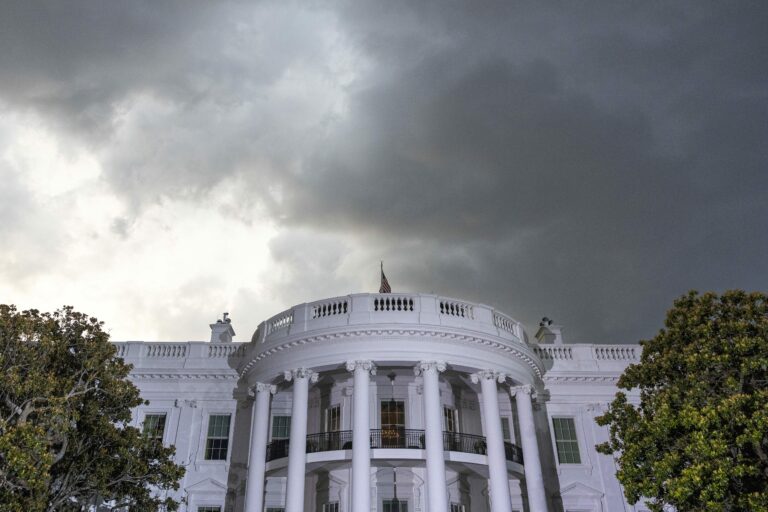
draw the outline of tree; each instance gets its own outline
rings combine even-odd
[[[690,293],[678,299],[667,315],[664,328],[652,339],[644,342],[641,363],[629,366],[619,380],[619,387],[626,390],[639,389],[639,405],[631,404],[625,392],[619,392],[606,413],[597,418],[597,424],[610,426],[610,441],[598,446],[599,452],[616,455],[619,468],[617,475],[631,504],[645,496],[654,512],[662,510],[666,503],[680,512],[768,511],[768,298],[765,294],[730,291],[722,295]]]
[[[0,305],[0,512],[71,511],[84,510],[93,505],[115,508],[130,506],[133,511],[176,510],[179,503],[163,496],[169,489],[176,489],[185,469],[173,463],[174,448],[162,446],[160,442],[129,425],[132,408],[144,403],[137,388],[127,379],[131,367],[118,358],[101,321],[66,307],[50,314],[32,310],[19,312],[14,306]]]

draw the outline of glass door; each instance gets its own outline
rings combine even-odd
[[[403,401],[390,400],[381,402],[381,448],[405,448],[405,409]]]

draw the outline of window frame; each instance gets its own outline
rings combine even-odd
[[[400,505],[401,512],[406,512],[408,511],[409,507],[409,500],[405,499],[402,499],[398,498],[398,501]],[[391,508],[391,505],[394,498],[384,498],[381,503],[382,505],[382,510],[384,510],[384,507],[388,504],[389,504]],[[402,505],[405,505],[406,510],[402,511]]]
[[[443,431],[453,433],[459,433],[458,426],[458,414],[456,408],[448,405],[442,405],[443,413]],[[449,429],[449,416],[450,418],[450,422],[451,424]]]
[[[332,502],[327,502],[322,505],[322,512],[340,512],[340,502],[338,501],[330,501]]]
[[[279,440],[290,439],[291,420],[291,416],[287,414],[272,414],[270,424],[270,441]],[[282,425],[280,428],[286,429],[286,436],[275,436],[275,421],[277,418],[284,419],[287,421],[286,425]]]
[[[146,424],[148,417],[163,417],[163,428],[159,436],[155,433],[149,437],[159,440],[161,444],[165,445],[165,439],[169,424],[169,413],[165,411],[145,411],[142,418],[141,425],[141,430],[143,435],[147,435]]]
[[[512,427],[512,420],[510,416],[506,416],[502,415],[501,417],[501,421],[502,437],[504,441],[511,443],[513,442]]]
[[[341,404],[335,404],[330,406],[325,409],[324,432],[338,432],[343,430],[342,416],[341,411]],[[335,418],[337,428],[333,429],[331,428],[331,424]],[[335,411],[337,417],[333,418],[333,417]]]
[[[407,429],[407,422],[406,401],[404,400],[381,399],[379,407],[379,428],[383,430],[384,428]],[[398,423],[387,423],[385,428],[384,417],[385,412],[383,409],[384,404],[387,403],[393,402],[397,404],[402,404],[402,424]],[[399,416],[401,411],[396,411],[393,413]],[[390,411],[387,411],[387,416],[394,414]]]
[[[550,419],[551,431],[554,453],[559,466],[575,467],[585,465],[583,456],[584,452],[581,440],[578,431],[578,422],[576,416],[563,414],[552,415]],[[564,462],[561,460],[560,451],[558,447],[558,439],[555,425],[555,421],[570,420],[573,428],[572,431],[575,439],[561,439],[559,443],[574,443],[577,451],[578,462]]]
[[[228,463],[230,459],[231,453],[232,437],[234,425],[234,411],[227,411],[213,410],[211,411],[206,411],[206,415],[204,427],[201,431],[202,443],[202,461],[206,463]],[[227,445],[225,458],[221,459],[217,458],[208,458],[208,447],[209,433],[211,418],[215,416],[229,416],[229,422],[227,434]],[[220,436],[215,439],[222,439]]]

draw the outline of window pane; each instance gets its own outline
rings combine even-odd
[[[405,428],[405,420],[404,401],[383,401],[381,404],[381,428]]]
[[[448,432],[456,432],[455,417],[455,410],[449,407],[443,407],[444,426],[444,430]]]
[[[165,427],[166,418],[166,414],[149,414],[145,416],[143,427],[144,434],[154,439],[162,441]]]
[[[272,427],[272,439],[286,439],[290,437],[290,416],[273,416]]]
[[[511,441],[511,436],[509,418],[507,417],[501,417],[501,422],[503,437],[503,439],[507,441]]]
[[[230,422],[230,415],[212,415],[209,417],[208,432],[208,436],[206,441],[205,460],[226,460],[228,451],[229,432]]]
[[[398,500],[399,504],[399,507],[395,505],[394,500],[383,500],[382,507],[383,512],[408,512],[408,503],[403,500]]]
[[[341,423],[340,406],[336,405],[326,409],[326,432],[335,432],[341,430]]]
[[[559,463],[564,464],[581,464],[577,437],[576,432],[574,418],[553,418],[553,426]]]
[[[221,507],[217,506],[201,506],[197,507],[197,512],[221,512]]]

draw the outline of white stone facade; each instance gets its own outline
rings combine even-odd
[[[135,411],[135,425],[152,425],[165,444],[176,445],[176,459],[188,468],[177,496],[186,500],[182,509],[192,512],[393,512],[395,493],[402,512],[600,512],[641,511],[644,507],[626,503],[617,480],[613,458],[596,453],[594,445],[607,439],[607,431],[593,422],[616,393],[616,380],[628,364],[639,361],[639,345],[563,344],[559,327],[544,321],[533,339],[528,336],[520,323],[491,307],[427,294],[355,294],[295,306],[261,323],[250,343],[232,343],[233,329],[227,319],[211,325],[211,342],[117,342],[118,354],[134,366],[131,377],[150,404]]]

